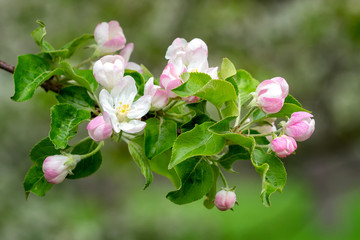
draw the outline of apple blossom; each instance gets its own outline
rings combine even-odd
[[[284,126],[286,135],[292,137],[297,141],[303,141],[307,140],[311,136],[314,131],[315,127],[315,120],[311,118],[313,115],[309,113],[300,111],[301,112],[296,112],[292,114],[289,121]]]
[[[155,85],[154,84],[154,79],[152,76],[147,82],[145,85],[144,90],[144,95],[148,95],[151,96],[151,108],[154,110],[158,110],[165,107],[168,103],[168,97],[166,91],[159,86]]]
[[[44,160],[42,168],[43,170],[45,179],[50,183],[57,184],[63,182],[67,175],[74,169],[76,165],[81,159],[79,155],[52,155],[54,156],[49,156]]]
[[[125,47],[126,39],[123,33],[122,29],[117,21],[111,21],[109,22],[103,22],[97,25],[94,32],[95,41],[97,42],[99,52],[102,54],[107,54],[115,52]]]
[[[110,122],[106,122],[103,117],[104,116],[98,116],[91,120],[87,126],[88,133],[91,138],[96,141],[102,141],[108,138],[112,135],[112,127]]]
[[[95,78],[98,83],[107,89],[111,90],[118,82],[122,80],[124,73],[125,69],[125,65],[126,63],[123,57],[119,55],[106,55],[95,62],[93,69],[93,73]]]
[[[283,158],[287,156],[292,154],[297,148],[296,140],[291,137],[285,135],[281,135],[283,136],[280,136],[271,141],[270,146],[272,151],[279,157]]]
[[[136,133],[142,131],[147,124],[139,119],[143,116],[149,111],[151,104],[151,96],[147,95],[141,97],[134,103],[134,99],[137,94],[137,89],[135,84],[135,80],[130,76],[125,76],[119,84],[112,89],[110,93],[104,89],[100,92],[99,100],[102,107],[104,111],[103,115],[105,120],[110,122],[114,131],[118,133],[122,131],[129,133]]]
[[[120,51],[120,55],[124,58],[125,62],[125,64],[124,64],[126,69],[134,70],[138,72],[143,73],[141,66],[136,63],[132,62],[129,62],[129,60],[134,48],[134,44],[133,43],[129,43]]]
[[[214,203],[217,208],[221,211],[225,211],[229,209],[232,209],[236,202],[236,195],[233,191],[225,190],[221,190],[216,194]]]
[[[276,113],[280,111],[283,106],[286,96],[288,95],[289,87],[285,79],[280,77],[276,77],[269,80],[265,80],[259,84],[256,90],[255,97],[256,104],[266,113]]]

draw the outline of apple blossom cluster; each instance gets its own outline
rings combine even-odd
[[[123,30],[117,21],[98,23],[93,34],[84,34],[56,50],[45,39],[45,24],[38,22],[40,26],[31,34],[43,53],[22,55],[14,72],[15,93],[12,99],[19,102],[30,99],[41,84],[47,81],[61,89],[54,91],[59,102],[50,108],[51,120],[49,136],[40,141],[31,151],[30,156],[34,164],[25,177],[24,187],[27,194],[32,192],[42,197],[52,186],[65,180],[86,177],[96,172],[102,163],[101,149],[107,139],[127,143],[130,154],[145,178],[145,188],[151,183],[154,173],[167,177],[175,185],[175,190],[168,193],[166,197],[175,204],[185,204],[204,198],[204,205],[208,208],[216,207],[222,211],[233,209],[236,202],[235,187],[230,188],[223,170],[234,173],[233,165],[236,160],[248,160],[260,174],[262,181],[261,200],[265,206],[270,206],[270,195],[282,190],[286,182],[286,172],[281,160],[295,152],[298,143],[310,138],[316,128],[313,116],[289,92],[289,85],[283,77],[276,77],[259,82],[243,69],[237,69],[229,59],[224,58],[220,66],[209,67],[207,44],[197,37],[189,41],[178,37],[164,50],[166,62],[159,77],[154,76],[145,66],[129,61],[134,48],[134,43],[127,43]],[[77,48],[91,40],[96,41],[87,48],[95,50],[89,58],[73,67],[67,60],[75,53]],[[69,140],[77,134],[77,129],[82,122],[87,122],[88,136],[77,143],[71,145]]]

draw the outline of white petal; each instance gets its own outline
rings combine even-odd
[[[119,123],[119,126],[122,131],[129,133],[136,133],[141,131],[145,128],[146,124],[145,122],[137,120],[132,120],[128,122],[125,122]]]
[[[143,70],[139,64],[132,62],[128,62],[126,66],[126,69],[128,69],[136,71],[140,73],[143,73]]]
[[[146,114],[149,110],[151,106],[151,96],[147,95],[140,97],[138,100],[131,105],[131,109],[127,115],[128,118],[131,119],[136,119],[140,118]]]
[[[109,36],[109,27],[108,23],[104,22],[102,22],[96,26],[94,34],[95,40],[99,45],[101,45],[108,40]]]
[[[99,98],[100,104],[102,107],[104,111],[110,112],[114,111],[114,104],[113,99],[109,92],[107,90],[103,89],[102,89],[99,95]]]
[[[137,93],[137,89],[135,84],[135,80],[130,76],[126,76],[112,89],[111,94],[115,102],[115,105],[118,105],[120,101],[123,104],[127,104],[131,105]]]

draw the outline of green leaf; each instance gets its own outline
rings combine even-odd
[[[77,129],[78,125],[85,120],[90,118],[90,112],[82,109],[78,109],[70,104],[63,103],[63,104],[54,105],[51,109],[51,128],[49,136],[51,140],[54,144],[57,149],[64,149],[67,145],[68,140],[75,136]]]
[[[143,71],[142,75],[144,79],[145,80],[147,81],[148,80],[152,77],[154,77],[152,73],[147,69],[149,68],[147,68],[142,64],[140,65]]]
[[[60,50],[67,50],[60,56],[63,58],[69,58],[73,55],[77,48],[84,44],[88,41],[94,38],[95,37],[91,34],[84,34],[79,37],[64,45]]]
[[[219,72],[219,78],[224,80],[230,77],[231,77],[237,73],[236,69],[233,63],[227,58],[223,58],[223,59],[220,71]]]
[[[231,172],[235,172],[232,167],[233,163],[238,160],[249,160],[251,159],[249,151],[243,147],[239,145],[230,145],[229,148],[228,152],[224,155],[218,160],[219,164],[225,169]]]
[[[224,102],[231,100],[236,99],[236,93],[234,88],[232,84],[224,80],[218,80],[212,79],[209,75],[202,73],[190,73],[189,79],[184,83],[178,87],[172,90],[175,93],[181,97],[196,96],[207,100],[220,108]]]
[[[177,125],[174,121],[168,120],[164,120],[162,117],[160,120],[156,118],[151,118],[146,121],[144,137],[145,141],[144,143],[145,147],[145,155],[150,159],[172,147],[173,144],[177,136]]]
[[[171,150],[168,150],[164,152],[151,159],[150,164],[151,169],[156,173],[160,175],[164,176],[170,179],[176,188],[179,189],[181,185],[181,183],[179,177],[174,168],[169,170],[168,167],[171,157]]]
[[[235,76],[232,77],[226,80],[232,83],[237,90],[241,97],[241,103],[244,103],[250,93],[255,91],[257,86],[260,83],[252,77],[249,73],[244,70],[238,70]]]
[[[73,174],[72,175],[68,174],[67,178],[72,179],[84,178],[92,174],[98,170],[102,162],[102,156],[100,150],[93,155],[87,158],[83,159],[77,164],[75,169],[72,170]],[[95,149],[98,145],[96,142],[91,139],[87,139],[74,147],[74,148],[71,152],[71,154],[76,155],[83,155],[89,153]]]
[[[95,101],[90,97],[86,88],[78,86],[69,86],[71,87],[62,88],[59,93],[56,97],[60,104],[61,103],[67,103],[72,105],[79,109],[92,110],[96,109],[95,108]]]
[[[30,157],[31,161],[32,161],[39,166],[42,166],[44,161],[46,157],[54,155],[61,155],[61,151],[55,148],[54,144],[53,144],[49,138],[49,137],[43,139],[35,145],[32,149],[30,153]]]
[[[143,138],[139,136],[134,139],[128,143],[129,152],[135,162],[139,167],[141,171],[145,178],[145,184],[144,189],[145,189],[149,186],[152,181],[153,177],[149,162],[145,154],[144,147],[144,140]]]
[[[302,107],[301,103],[292,96],[293,95],[288,94],[288,95],[285,99],[285,103],[291,103],[296,105],[300,107]]]
[[[211,188],[207,194],[206,193],[206,198],[203,203],[204,205],[207,209],[211,209],[215,206],[214,203],[215,198],[217,191],[217,180],[219,176],[219,169],[217,166],[213,165],[211,165],[213,172],[213,183]]]
[[[173,168],[173,167],[187,159],[191,157],[200,155],[207,156],[219,153],[223,148],[225,144],[225,138],[221,136],[216,135],[208,131],[208,128],[214,123],[210,122],[206,122],[200,125],[196,125],[194,129],[190,131],[180,134],[176,140],[173,146],[173,150],[171,160],[169,165],[169,169]]]
[[[221,109],[222,114],[224,118],[231,116],[238,116],[239,114],[239,110],[238,108],[235,100],[232,100],[225,102],[225,107]]]
[[[135,70],[125,69],[125,71],[124,76],[128,76],[128,75],[132,77],[135,81],[138,92],[141,95],[145,94],[144,93],[145,80],[143,76],[143,75],[136,71]]]
[[[183,133],[191,130],[197,125],[207,122],[215,122],[214,120],[210,118],[207,114],[202,114],[198,115],[193,118],[188,122],[187,123],[182,125],[181,128],[181,132]]]
[[[187,104],[186,106],[190,109],[194,111],[195,111],[196,115],[205,114],[206,112],[206,104],[207,102],[203,100],[204,101],[201,101],[194,103]]]
[[[90,85],[90,87],[93,93],[95,92],[99,85],[95,78],[93,74],[93,71],[89,69],[74,69],[75,73],[80,76],[87,80],[87,81]]]
[[[68,62],[64,61],[63,60],[60,64],[64,73],[67,77],[72,79],[76,81],[81,86],[85,87],[88,91],[93,92],[97,89],[96,88],[94,89],[93,79],[89,77],[89,74],[87,70],[77,70],[77,72],[75,72],[75,71]],[[85,73],[84,71],[86,71],[86,74],[89,78],[83,77],[85,76],[80,75],[80,73]]]
[[[44,52],[49,52],[55,50],[51,45],[51,44],[45,41],[44,38],[46,34],[46,30],[45,25],[42,21],[38,20],[36,21],[39,25],[39,27],[34,30],[31,34],[31,35],[36,43],[41,49]]]
[[[15,69],[14,75],[15,93],[11,98],[15,101],[19,102],[28,100],[32,97],[37,87],[38,87],[47,80],[51,78],[52,76],[61,74],[63,72],[59,69],[52,70],[50,64],[43,58],[36,55],[30,54],[18,56],[18,63]]]
[[[283,107],[282,108],[279,112],[267,115],[267,118],[283,118],[288,117],[290,118],[292,113],[300,111],[311,112],[307,110],[302,108],[297,105],[290,103],[284,103]]]
[[[252,159],[252,162],[256,170],[262,177],[262,189],[260,197],[261,197],[262,201],[265,206],[270,206],[270,197],[273,193],[277,191],[282,192],[283,188],[286,183],[287,175],[284,167],[282,163],[279,158],[271,154],[267,154],[263,151],[255,148]]]
[[[27,198],[30,192],[32,192],[37,195],[40,196],[45,196],[46,192],[52,188],[53,184],[47,182],[44,176],[44,174],[42,170],[42,167],[37,165],[33,165],[26,174],[23,185],[24,187],[26,198]]]
[[[226,139],[231,141],[230,144],[236,144],[244,147],[248,150],[249,150],[253,147],[254,143],[254,139],[251,137],[246,136],[240,133],[238,133],[230,132],[230,128],[229,126],[230,122],[234,120],[237,117],[228,117],[209,127],[209,131],[216,135],[225,137]]]
[[[169,192],[166,197],[171,201],[177,204],[184,204],[192,202],[200,199],[209,192],[213,184],[213,171],[210,164],[200,158],[192,158],[176,166],[175,169],[181,179],[182,185],[180,189],[176,191]]]

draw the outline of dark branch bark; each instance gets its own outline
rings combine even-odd
[[[0,68],[10,73],[14,73],[14,71],[15,67],[1,60],[0,61]]]

